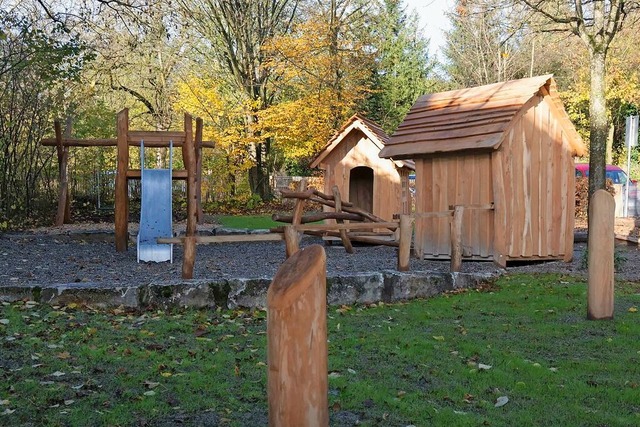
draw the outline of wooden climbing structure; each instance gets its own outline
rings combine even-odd
[[[196,223],[202,222],[201,191],[202,159],[202,148],[214,148],[214,142],[202,140],[203,130],[203,120],[197,117],[194,134],[192,116],[186,113],[184,117],[184,129],[180,131],[135,131],[129,129],[129,120],[128,109],[124,109],[117,114],[117,139],[78,139],[70,137],[69,132],[63,138],[60,121],[55,121],[55,138],[47,138],[40,141],[43,146],[56,146],[59,165],[59,179],[60,185],[58,207],[55,224],[60,225],[69,222],[68,159],[69,147],[117,147],[117,168],[115,181],[115,239],[116,251],[127,251],[129,205],[128,180],[141,178],[141,170],[133,169],[129,167],[129,147],[134,146],[139,147],[144,140],[144,147],[168,147],[172,143],[173,147],[181,147],[185,169],[181,170],[173,170],[172,179],[187,180],[187,236],[196,236]]]

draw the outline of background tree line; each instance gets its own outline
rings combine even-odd
[[[26,219],[50,215],[55,198],[57,166],[52,149],[37,145],[40,138],[51,134],[53,118],[72,118],[74,137],[113,137],[116,111],[129,106],[133,128],[165,130],[180,127],[183,110],[205,119],[205,139],[216,141],[217,149],[205,153],[206,193],[213,202],[235,199],[261,200],[270,198],[269,177],[280,170],[303,175],[309,162],[350,115],[361,111],[392,133],[417,97],[429,92],[483,84],[547,73],[555,74],[572,119],[587,141],[590,137],[593,112],[589,110],[591,79],[588,45],[571,35],[573,20],[551,15],[547,10],[573,15],[572,2],[542,0],[532,5],[523,0],[459,0],[447,16],[452,21],[439,59],[429,53],[429,28],[420,28],[417,16],[400,0],[166,0],[151,2],[136,0],[102,0],[58,2],[46,0],[0,1],[0,151],[0,229],[21,224]],[[616,161],[623,153],[624,116],[637,110],[639,99],[637,35],[629,24],[635,13],[629,2],[606,50],[606,154]],[[71,169],[77,188],[97,173],[115,169],[113,149],[72,149]],[[594,24],[591,8],[583,21],[588,31]],[[600,1],[611,14],[613,2]],[[164,153],[149,161],[163,162]]]

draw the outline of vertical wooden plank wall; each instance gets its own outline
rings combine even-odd
[[[565,135],[545,100],[533,106],[514,122],[498,152],[493,154],[494,179],[496,183],[494,195],[495,202],[496,230],[503,227],[505,235],[504,239],[496,232],[496,257],[503,252],[510,259],[568,258],[573,254],[573,227],[574,215],[573,196],[574,186],[573,157]]]
[[[491,155],[484,153],[451,153],[449,154],[416,159],[416,213],[439,212],[448,211],[451,205],[467,205],[488,204],[493,202],[493,188]],[[463,255],[478,258],[491,258],[493,254],[493,244],[494,226],[493,211],[470,209],[464,211],[462,231]],[[415,240],[416,256],[448,259],[451,252],[450,217],[420,218],[416,217],[416,236]]]
[[[117,165],[115,189],[115,239],[116,251],[122,252],[127,250],[128,228],[129,205],[128,194],[128,183],[127,174],[129,159],[128,134],[128,126],[129,122],[128,115],[128,109],[124,109],[117,114]]]

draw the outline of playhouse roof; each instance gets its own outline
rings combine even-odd
[[[355,130],[358,130],[365,134],[381,151],[389,140],[389,136],[385,132],[378,124],[359,114],[353,114],[347,121],[335,134],[313,160],[310,167],[318,167],[323,160],[343,141],[345,137]],[[415,171],[415,162],[408,160],[394,161],[396,167],[406,167]]]
[[[575,155],[582,155],[586,150],[585,146],[570,120],[559,97],[553,75],[540,76],[445,92],[423,95],[416,102],[380,154],[382,157],[405,158],[412,158],[419,155],[475,149],[497,149],[501,144],[514,119],[522,112],[539,101],[537,97],[550,97],[551,110],[562,128]]]

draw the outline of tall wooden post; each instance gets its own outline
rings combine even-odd
[[[184,256],[182,276],[185,280],[193,278],[193,270],[195,262],[196,252],[196,246],[195,239],[197,224],[197,189],[199,182],[196,170],[196,152],[193,137],[192,118],[189,114],[185,113],[184,120],[185,142],[182,149],[183,155],[183,159],[187,173],[187,217],[186,234],[187,238],[184,243]]]
[[[68,186],[68,160],[69,148],[67,145],[66,149],[67,163],[67,191],[65,204],[64,219],[64,223],[71,223],[71,192]],[[72,116],[68,115],[66,121],[64,135],[65,138],[71,139],[72,134],[73,124]]]
[[[184,256],[183,254],[182,277],[184,279],[193,279],[194,266],[195,262],[196,252],[196,236],[186,236],[183,242]]]
[[[613,196],[605,190],[599,189],[592,195],[589,205],[588,261],[588,285],[587,318],[592,320],[613,318],[614,302],[614,224],[615,204]]]
[[[312,245],[295,253],[281,266],[268,290],[267,297],[267,336],[269,427],[304,427],[328,426],[328,363],[326,309],[326,256],[323,248],[318,245]]]
[[[411,216],[402,214],[404,215],[400,215],[399,226],[399,233],[398,262],[397,267],[398,271],[409,271],[410,263],[410,252],[412,236],[412,225]]]
[[[60,226],[65,223],[65,219],[69,220],[67,215],[69,202],[68,191],[68,159],[69,147],[63,144],[61,125],[60,121],[56,120],[54,124],[59,172],[59,180],[58,203],[57,211],[55,221],[55,226]]]
[[[348,236],[346,229],[340,229],[339,234],[343,245],[347,253],[355,253],[351,242]],[[339,214],[342,213],[342,204],[341,197],[338,186],[334,185],[332,188],[332,193],[334,198],[335,206],[335,212]],[[340,224],[344,223],[344,220],[336,219],[336,223]]]
[[[450,272],[458,272],[461,270],[462,262],[462,255],[463,251],[462,244],[462,230],[464,207],[462,206],[455,206],[451,223],[450,231],[451,245],[451,253]]]
[[[197,224],[203,224],[204,216],[202,206],[202,151],[203,129],[203,122],[202,118],[196,118],[195,143],[196,170],[196,174],[198,182],[196,189],[197,209]]]
[[[285,242],[286,258],[290,257],[299,250],[299,237],[294,225],[288,225],[284,227],[284,238]]]
[[[127,251],[128,229],[129,204],[128,193],[128,184],[127,173],[129,166],[128,128],[129,124],[128,115],[128,109],[124,109],[117,114],[117,166],[115,188],[115,239],[116,251],[120,252]]]

